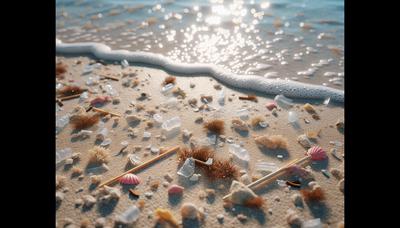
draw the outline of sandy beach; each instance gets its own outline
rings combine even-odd
[[[67,70],[63,75],[65,79],[56,79],[61,88],[66,85],[75,85],[89,90],[89,97],[81,102],[79,98],[63,101],[61,109],[57,111],[57,118],[71,112],[78,105],[87,108],[91,100],[101,95],[106,95],[101,88],[108,84],[118,93],[113,100],[100,108],[122,115],[116,126],[112,118],[103,117],[100,121],[109,132],[106,137],[112,140],[107,147],[110,151],[109,170],[100,174],[103,181],[113,177],[131,168],[127,155],[134,153],[144,162],[156,156],[149,148],[190,147],[190,140],[183,140],[182,132],[186,129],[192,133],[191,139],[204,143],[208,136],[202,124],[195,121],[202,117],[204,122],[214,119],[223,119],[225,124],[225,140],[218,139],[216,145],[208,145],[214,149],[216,158],[227,160],[231,159],[228,138],[248,151],[250,158],[248,168],[238,166],[238,169],[254,178],[262,176],[255,168],[255,164],[261,161],[272,162],[281,167],[294,159],[303,157],[307,150],[300,145],[297,140],[298,136],[311,131],[320,132],[313,143],[324,149],[328,155],[327,161],[310,163],[312,174],[325,193],[325,200],[319,203],[305,203],[300,208],[294,204],[291,196],[299,192],[298,188],[278,185],[277,181],[254,192],[266,202],[261,208],[250,208],[243,206],[235,206],[229,209],[224,208],[222,197],[230,192],[231,180],[209,180],[199,168],[194,171],[202,175],[197,182],[190,181],[176,174],[179,168],[177,155],[173,154],[136,173],[142,182],[133,189],[140,191],[140,197],[134,198],[129,191],[130,188],[117,183],[112,186],[121,189],[122,195],[116,203],[101,205],[98,201],[90,208],[76,205],[76,201],[87,195],[96,195],[98,188],[92,186],[88,170],[89,150],[99,143],[96,139],[99,123],[89,128],[93,133],[86,139],[76,138],[70,123],[56,135],[56,150],[67,148],[71,148],[73,153],[80,153],[79,159],[75,159],[72,165],[66,165],[64,160],[57,165],[56,175],[65,177],[65,186],[56,191],[64,193],[57,206],[56,213],[57,227],[80,227],[83,220],[89,220],[89,227],[94,227],[97,219],[105,218],[105,227],[114,227],[116,217],[132,205],[138,205],[138,200],[144,199],[145,204],[132,227],[148,227],[161,226],[154,212],[158,208],[169,209],[182,227],[190,227],[182,223],[180,208],[185,202],[191,202],[199,208],[204,208],[205,218],[196,224],[202,227],[231,227],[244,225],[250,227],[290,227],[286,218],[288,209],[294,210],[303,221],[319,218],[325,227],[338,227],[344,220],[344,195],[339,186],[340,179],[332,175],[329,171],[333,169],[339,170],[344,178],[344,145],[335,146],[332,142],[344,143],[344,136],[336,127],[337,120],[344,120],[343,104],[330,102],[327,106],[320,100],[293,99],[295,104],[290,110],[297,113],[299,127],[295,127],[288,122],[288,110],[277,106],[276,115],[266,108],[266,104],[273,101],[275,96],[227,87],[207,75],[198,76],[178,75],[156,68],[143,65],[133,65],[123,68],[120,62],[104,62],[96,69],[88,75],[82,75],[85,66],[96,61],[86,56],[64,56],[58,55],[55,62],[64,64]],[[180,133],[171,138],[163,139],[161,126],[148,127],[146,123],[153,121],[153,113],[161,114],[163,121],[179,115],[181,122]],[[269,125],[265,128],[249,126],[248,133],[239,132],[233,129],[231,123],[239,109],[248,109],[250,118],[244,121],[249,125],[253,117],[262,116]],[[260,148],[255,142],[254,137],[261,135],[281,135],[288,139],[288,148],[275,150]],[[168,76],[176,76],[176,86],[186,93],[186,97],[161,93],[163,80]],[[173,183],[184,187],[182,198],[176,201],[169,199],[167,190]],[[189,99],[196,98],[198,108],[203,104],[200,99],[202,95],[214,97],[209,104],[210,110],[200,110],[189,105]],[[135,137],[129,136],[129,126],[124,117],[133,114],[143,119],[134,127]],[[115,77],[120,80],[102,79],[97,85],[87,86],[87,79],[95,75],[106,75]],[[315,119],[302,107],[307,103],[313,105],[320,119]],[[198,197],[207,189],[215,189],[215,195],[213,199]],[[258,102],[243,100],[237,97],[255,93]],[[220,90],[225,91],[225,105],[220,105],[217,101]],[[127,79],[140,80],[136,87],[122,85]],[[80,178],[71,175],[74,167],[84,169]],[[177,98],[177,103],[171,107],[165,107],[164,103],[173,97]],[[157,190],[151,190],[150,183],[156,179],[160,183]],[[164,186],[165,174],[170,174],[173,179],[170,184]],[[333,157],[330,152],[335,147],[342,160]],[[118,154],[122,147],[123,140],[129,143],[124,153]],[[246,221],[241,221],[237,218],[240,213],[247,217]],[[143,139],[144,132],[151,132],[150,139]],[[320,171],[328,170],[329,179]],[[216,219],[219,214],[223,214],[223,221]],[[153,193],[151,198],[144,196],[148,192]],[[284,176],[278,179],[286,180],[290,177]]]

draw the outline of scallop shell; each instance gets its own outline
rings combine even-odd
[[[140,158],[137,156],[133,154],[132,154],[128,156],[128,159],[130,163],[134,166],[138,166],[141,162]]]
[[[182,194],[184,189],[184,187],[177,185],[173,184],[175,185],[171,185],[168,190],[168,193],[169,195],[174,194]]]
[[[140,183],[140,179],[134,174],[129,173],[127,174],[126,174],[120,179],[120,183],[123,184],[132,184],[136,185]]]
[[[307,151],[307,155],[312,157],[310,158],[315,161],[322,160],[326,159],[327,157],[326,151],[324,151],[321,147],[317,146],[313,146]]]
[[[268,103],[266,104],[266,108],[271,111],[272,110],[275,108],[277,108],[276,104],[273,102]]]

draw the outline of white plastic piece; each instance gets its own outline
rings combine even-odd
[[[220,90],[222,91],[219,91],[218,95],[218,99],[217,99],[219,104],[221,105],[221,106],[225,104],[225,94],[224,90]]]
[[[297,113],[293,111],[289,111],[288,114],[288,119],[289,123],[293,123],[291,124],[298,122],[299,118],[298,120],[298,116]]]

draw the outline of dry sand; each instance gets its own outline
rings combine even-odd
[[[188,99],[197,98],[200,105],[200,94],[213,95],[212,106],[219,107],[217,100],[218,91],[213,87],[219,82],[207,76],[190,77],[170,74],[160,69],[137,65],[122,69],[119,63],[110,63],[93,72],[101,74],[111,73],[120,77],[119,72],[136,72],[141,84],[134,89],[123,87],[121,81],[104,80],[100,84],[109,83],[120,93],[121,103],[116,105],[109,103],[104,108],[124,115],[127,109],[133,110],[132,114],[136,114],[147,119],[151,118],[145,116],[146,110],[155,110],[166,119],[179,115],[182,120],[181,130],[187,129],[193,132],[193,137],[200,139],[207,137],[202,125],[195,123],[195,119],[201,116],[206,120],[213,118],[221,118],[225,120],[225,135],[234,137],[236,143],[243,142],[251,157],[248,174],[255,174],[254,165],[259,160],[273,162],[280,166],[294,159],[304,156],[305,150],[296,140],[297,136],[310,129],[322,131],[316,143],[327,151],[334,147],[328,143],[335,140],[343,142],[344,136],[335,127],[336,120],[344,118],[343,104],[322,105],[320,101],[297,100],[294,109],[300,117],[300,129],[296,129],[287,122],[287,110],[278,110],[278,117],[273,116],[265,107],[266,102],[273,100],[273,96],[268,96],[257,93],[259,103],[238,100],[238,96],[247,94],[252,92],[238,90],[221,85],[226,95],[225,106],[219,111],[194,112],[188,104]],[[183,202],[191,202],[206,209],[207,217],[200,225],[204,227],[230,227],[244,225],[251,227],[288,227],[285,217],[287,209],[292,208],[304,219],[320,218],[327,227],[336,227],[337,223],[344,220],[344,196],[337,186],[339,180],[333,177],[327,179],[320,171],[320,166],[312,165],[314,177],[326,193],[325,203],[319,206],[304,204],[304,208],[296,208],[289,197],[299,190],[291,188],[286,190],[275,183],[255,192],[267,202],[263,209],[253,209],[237,207],[235,211],[226,211],[223,207],[222,197],[229,192],[230,181],[211,182],[203,175],[197,183],[186,181],[176,175],[178,166],[175,154],[137,173],[143,182],[136,187],[142,194],[139,199],[144,199],[146,203],[134,227],[152,227],[156,225],[155,208],[166,208],[171,210],[177,219],[181,221],[179,209]],[[71,178],[71,168],[62,163],[57,166],[56,174],[67,177],[65,198],[56,209],[56,220],[59,227],[63,227],[65,218],[71,218],[77,227],[85,217],[91,221],[90,227],[94,227],[94,221],[101,216],[107,219],[107,226],[113,227],[115,215],[119,214],[138,201],[129,194],[127,189],[118,184],[114,185],[122,189],[123,194],[118,203],[104,207],[95,206],[88,210],[73,205],[75,200],[94,191],[90,186],[89,175],[85,174],[84,179]],[[181,134],[171,139],[163,141],[154,137],[161,134],[161,128],[155,127],[145,130],[153,133],[148,141],[141,139],[146,126],[142,121],[136,128],[139,133],[137,138],[128,137],[126,120],[122,117],[117,127],[112,127],[114,121],[110,120],[104,124],[111,132],[112,143],[109,147],[113,156],[123,147],[119,144],[126,139],[130,143],[127,154],[112,157],[108,164],[110,170],[102,174],[104,180],[111,178],[130,168],[126,155],[132,152],[132,147],[138,145],[143,148],[135,153],[145,161],[155,156],[150,153],[144,158],[145,148],[150,144],[157,147],[171,147],[177,145],[189,145],[183,142]],[[56,137],[56,149],[70,147],[75,152],[81,153],[81,159],[73,165],[85,169],[88,161],[88,150],[95,145],[95,134],[84,140],[71,140],[72,129],[69,124]],[[230,121],[235,116],[235,111],[245,107],[250,110],[250,116],[261,115],[265,117],[270,126],[260,130],[250,129],[249,135],[242,135],[230,128]],[[165,113],[156,108],[168,98],[160,93],[161,83],[167,75],[177,76],[177,85],[186,92],[187,97],[181,100],[177,109],[171,108]],[[63,81],[83,86],[88,76],[81,76],[82,68],[92,60],[87,57],[73,57],[57,56],[57,60],[69,65]],[[168,198],[167,189],[161,185],[150,200],[143,193],[152,191],[146,182],[150,179],[158,179],[161,183],[165,181],[163,177],[167,172],[173,176],[172,184],[183,185],[185,189],[181,200],[171,202]],[[288,151],[261,150],[256,145],[252,136],[256,134],[282,134],[289,140]],[[316,121],[300,107],[307,102],[312,103],[322,119]],[[344,163],[329,155],[329,161],[321,167],[325,169],[336,168],[344,172]],[[213,188],[217,190],[215,200],[199,199],[199,193],[206,188]],[[215,146],[216,156],[225,159],[229,158],[228,145],[226,142],[223,146]],[[72,110],[78,104],[78,99],[65,101],[59,116]],[[146,109],[138,112],[130,104],[131,100],[144,105]],[[250,216],[246,223],[242,223],[234,216],[240,213]],[[144,92],[151,95],[151,99],[142,101],[136,100]],[[217,214],[224,214],[224,223],[218,223]],[[221,190],[216,187],[221,183],[225,185],[225,189]],[[284,159],[277,159],[276,154],[284,154]],[[338,150],[339,154],[344,154],[343,147]],[[304,123],[303,118],[310,120],[309,124]],[[195,87],[190,89],[190,83],[195,83]],[[97,125],[89,130],[97,131]],[[83,63],[76,65],[77,59]],[[91,98],[97,96],[91,93]]]

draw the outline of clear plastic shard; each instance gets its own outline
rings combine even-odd
[[[195,170],[195,163],[194,159],[190,158],[187,158],[182,166],[178,171],[177,174],[186,178],[188,178],[190,177],[194,174]]]
[[[298,122],[299,119],[298,118],[297,113],[293,111],[289,111],[288,115],[288,119],[289,123],[293,123],[291,124]]]
[[[235,144],[230,144],[229,147],[229,152],[233,154],[234,156],[234,161],[239,164],[247,167],[250,160],[250,156],[247,150],[243,148],[239,145]]]
[[[285,109],[289,109],[290,108],[294,105],[293,100],[292,100],[288,98],[283,95],[277,95],[276,97],[275,95],[274,101],[281,107]]]

